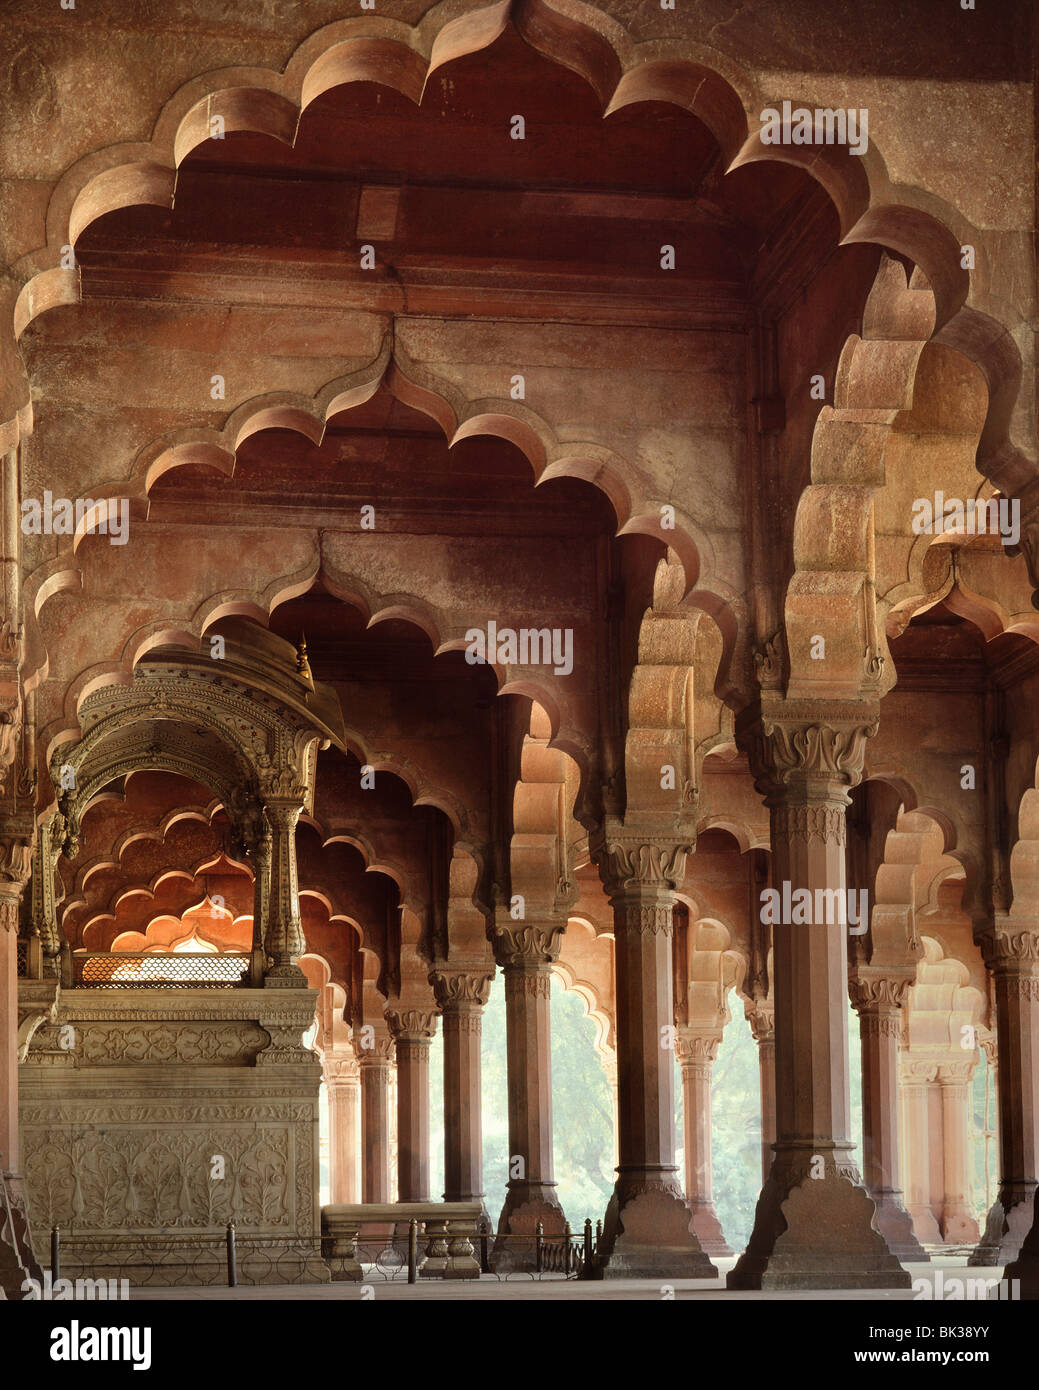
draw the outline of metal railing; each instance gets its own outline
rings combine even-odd
[[[147,988],[153,989],[241,987],[248,984],[250,957],[247,953],[232,952],[212,953],[93,953],[73,956],[74,987],[109,989]]]
[[[538,1274],[547,1272],[563,1274],[566,1278],[583,1279],[594,1277],[595,1263],[595,1246],[590,1218],[586,1218],[583,1234],[575,1236],[569,1222],[565,1223],[562,1236],[551,1237],[544,1234],[543,1223],[538,1221],[535,1236],[535,1269]]]

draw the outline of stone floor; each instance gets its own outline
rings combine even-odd
[[[493,1276],[484,1276],[478,1281],[420,1280],[416,1285],[376,1278],[368,1286],[351,1283],[320,1285],[263,1285],[231,1289],[219,1286],[132,1290],[133,1300],[255,1301],[260,1300],[361,1300],[367,1286],[375,1290],[368,1298],[402,1300],[613,1300],[658,1299],[669,1297],[666,1286],[650,1280],[568,1281],[553,1276],[539,1281],[519,1275],[500,1281]],[[735,1262],[735,1258],[714,1260],[720,1271],[716,1280],[677,1280],[672,1287],[674,1299],[721,1300],[728,1302],[747,1300],[913,1301],[921,1290],[858,1291],[730,1292],[724,1288],[724,1276]],[[945,1256],[938,1263],[906,1265],[913,1279],[932,1279],[939,1268],[945,1279],[1000,1279],[1000,1269],[966,1268],[966,1256]]]

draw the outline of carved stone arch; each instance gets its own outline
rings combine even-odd
[[[532,701],[529,728],[522,741],[520,772],[513,791],[512,834],[509,847],[509,868],[512,897],[523,897],[525,916],[534,922],[540,916],[553,921],[576,901],[577,889],[573,874],[571,844],[579,830],[572,819],[577,790],[578,772],[571,759],[563,752],[551,746],[551,726],[546,710]]]
[[[522,404],[510,401],[467,400],[454,384],[437,380],[422,365],[410,363],[402,347],[388,335],[372,366],[326,384],[311,398],[278,391],[247,400],[231,412],[221,429],[180,430],[149,443],[138,454],[129,476],[90,484],[100,501],[130,498],[146,522],[150,489],[159,479],[178,467],[207,465],[231,477],[240,444],[262,429],[290,429],[320,444],[329,416],[366,400],[379,386],[438,421],[449,447],[463,439],[484,435],[506,440],[522,452],[533,470],[535,484],[554,478],[581,478],[609,499],[617,519],[617,534],[646,534],[660,539],[660,504],[652,498],[635,496],[625,479],[633,476],[632,463],[598,440],[577,443]],[[726,635],[725,666],[741,624],[736,575],[715,574],[709,532],[677,507],[674,528],[665,533],[686,592],[697,584],[695,604],[713,614]],[[49,558],[27,579],[27,593],[33,596],[37,619],[47,598],[83,582],[74,552],[92,520],[89,515],[63,552]],[[459,640],[445,640],[444,624],[414,596],[403,596],[404,612],[397,612],[392,602],[371,613],[371,622],[402,615],[417,622],[443,650]],[[521,681],[531,686],[530,676],[517,675],[508,689],[531,694],[549,707],[555,727],[559,725],[550,682],[537,691],[522,689]]]
[[[76,798],[65,797],[61,805],[70,838],[78,835],[79,822],[103,788],[135,771],[150,770],[170,772],[192,780],[203,777],[225,804],[234,804],[240,785],[227,771],[227,765],[197,749],[155,746],[154,735],[136,738],[120,738],[103,759],[82,760],[85,769],[96,768],[92,773],[88,771],[86,781],[78,782]]]
[[[987,1020],[988,1001],[981,990],[971,982],[972,973],[968,965],[955,956],[947,955],[940,941],[924,932],[921,936],[922,953],[906,1005],[906,1044],[910,1051],[959,1048],[961,1026],[984,1026]]]
[[[325,691],[317,709],[304,715],[300,695],[279,699],[269,678],[258,673],[253,681],[211,672],[185,654],[180,662],[149,662],[138,668],[131,683],[106,687],[85,698],[79,712],[84,735],[71,750],[62,750],[63,765],[72,770],[76,792],[64,801],[75,816],[88,790],[97,791],[116,774],[105,775],[114,762],[123,767],[129,757],[147,755],[150,765],[182,772],[194,762],[207,773],[205,780],[217,791],[233,821],[241,817],[244,799],[291,794],[313,786],[313,753],[320,738],[342,737],[338,698]]]
[[[730,171],[751,163],[775,161],[799,166],[825,189],[836,209],[845,241],[882,244],[915,261],[933,289],[934,315],[927,333],[977,362],[986,379],[989,402],[978,453],[978,466],[1013,493],[1036,492],[1036,467],[1009,440],[1010,413],[1020,384],[1020,357],[1011,335],[967,297],[980,301],[988,290],[988,268],[982,263],[974,282],[959,264],[959,246],[971,229],[956,211],[922,190],[894,184],[875,144],[859,159],[836,147],[765,146],[754,123],[765,94],[754,79],[715,51],[682,41],[635,44],[620,25],[592,7],[554,0],[530,0],[451,17],[437,6],[413,29],[373,15],[360,18],[353,29],[328,25],[302,43],[282,73],[258,67],[211,72],[185,84],[166,104],[149,141],[112,147],[80,159],[57,183],[48,209],[46,245],[19,260],[16,272],[27,280],[14,306],[10,329],[18,336],[39,312],[80,298],[76,272],[59,269],[59,252],[104,212],[135,204],[171,205],[179,163],[205,137],[214,99],[231,130],[255,130],[292,143],[301,114],[317,95],[345,82],[376,79],[417,100],[431,74],[452,58],[483,49],[511,26],[534,50],[582,75],[608,114],[634,102],[663,101],[692,112],[711,132]],[[23,365],[4,331],[2,351],[11,368],[3,437],[13,444],[32,424],[32,409]],[[867,591],[850,648],[862,648],[843,675],[845,694],[857,659],[864,663],[866,684],[876,680],[884,652],[873,631]],[[691,583],[696,564],[696,549],[683,526],[675,542]],[[796,594],[788,596],[787,647],[800,645]],[[838,599],[856,609],[860,596],[845,564],[845,591]],[[704,605],[724,622],[725,598],[705,589]],[[1029,523],[1022,545],[1034,568],[1036,524]],[[832,507],[838,498],[815,495],[807,510]],[[622,528],[646,529],[649,519],[620,517]],[[845,510],[854,513],[866,502],[844,491]],[[797,568],[812,571],[820,558],[809,554]],[[496,412],[482,409],[474,418],[489,419]],[[807,591],[822,581],[803,578]]]
[[[598,933],[593,925],[582,917],[571,913],[568,917],[567,930],[563,937],[560,953],[552,968],[567,990],[576,992],[584,1002],[587,1016],[593,1019],[598,1030],[595,1045],[610,1075],[616,1066],[616,1008],[612,936]]]
[[[898,815],[895,827],[887,835],[883,859],[877,870],[870,924],[869,947],[871,966],[902,969],[923,958],[917,919],[918,909],[927,903],[932,884],[944,877],[963,872],[958,862],[945,852],[946,835],[942,826],[924,812],[903,810]]]
[[[747,969],[746,956],[734,947],[732,930],[719,919],[708,916],[700,916],[690,920],[688,957],[682,1013],[686,1027],[717,1035],[718,1039],[731,1018],[728,996],[732,990],[741,995]],[[681,984],[676,973],[676,991]]]
[[[697,634],[702,612],[681,610],[673,582],[673,573],[665,559],[655,566],[651,604],[639,618],[634,662],[627,690],[623,766],[623,787],[610,792],[605,810],[651,824],[656,820],[668,826],[693,816],[698,795],[695,717]]]
[[[1021,797],[1017,813],[1017,837],[1010,851],[1010,873],[1012,896],[1009,914],[1011,918],[1039,919],[1039,763],[1036,764],[1035,786],[1026,788]]]

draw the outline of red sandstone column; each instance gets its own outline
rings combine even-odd
[[[360,1200],[360,1189],[357,1177],[360,1148],[359,1117],[360,1095],[360,1072],[355,1056],[326,1056],[324,1070],[329,1103],[330,1139],[330,1199],[332,1204],[355,1203]]]
[[[463,967],[439,963],[429,977],[443,1021],[444,1047],[444,1110],[445,1202],[483,1200],[482,1139],[481,1042],[482,1011],[488,1000],[494,967]]]
[[[619,1089],[619,1174],[606,1216],[600,1252],[606,1277],[713,1277],[716,1272],[691,1227],[692,1213],[682,1193],[675,1156],[674,1080],[671,1044],[674,1022],[672,935],[676,888],[685,873],[686,846],[658,843],[629,828],[610,829],[599,836],[593,853],[614,913]]]
[[[875,1209],[851,1158],[847,993],[847,923],[839,919],[827,923],[821,890],[838,893],[846,908],[845,814],[850,788],[860,776],[866,739],[876,728],[860,706],[784,706],[743,718],[741,734],[750,751],[758,786],[770,807],[773,860],[772,884],[785,905],[774,913],[773,949],[776,1044],[776,1158],[757,1207],[754,1229],[747,1250],[728,1277],[728,1287],[745,1289],[909,1287],[911,1282],[874,1226]],[[810,922],[800,922],[791,907],[807,891]]]
[[[988,1215],[984,1236],[968,1262],[973,1265],[1002,1265],[1017,1258],[1032,1222],[1039,1175],[1039,923],[1000,915],[986,943],[986,962],[993,973],[999,1069],[997,1090],[1000,1168],[999,1193]]]
[[[552,962],[558,955],[563,924],[550,923],[534,926],[509,920],[495,928],[495,955],[504,972],[506,1007],[510,1168],[506,1199],[499,1220],[498,1231],[533,1235],[538,1221],[542,1222],[546,1234],[562,1234],[565,1217],[557,1197],[553,1177],[550,1024],[550,979]],[[525,1263],[529,1254],[511,1241],[497,1241],[495,1248],[496,1266],[505,1268],[513,1257]]]
[[[946,1243],[958,1245],[977,1242],[979,1236],[978,1225],[968,1205],[969,1173],[967,1148],[969,1084],[976,1064],[972,1061],[939,1064],[938,1077],[942,1092],[944,1196],[941,1223],[942,1236]]]
[[[776,1137],[775,1056],[774,1009],[768,1004],[760,1003],[747,1016],[754,1037],[758,1045],[761,1102],[762,1158],[762,1183],[766,1182],[770,1174],[774,1155],[773,1147]]]
[[[265,947],[269,962],[264,985],[297,988],[305,988],[305,978],[297,963],[298,957],[306,950],[300,915],[295,837],[295,829],[303,805],[294,799],[271,798],[264,805],[271,832],[270,882]]]
[[[417,1010],[386,1010],[386,1020],[396,1046],[397,1076],[397,1122],[398,1202],[420,1202],[429,1200],[430,1133],[429,1060],[431,1041],[436,1029],[436,1013]]]
[[[356,1048],[359,1064],[361,1088],[362,1184],[362,1202],[367,1203],[386,1203],[391,1201],[390,1158],[389,1090],[393,1044],[389,1036],[376,1034],[373,1047],[363,1050]]]
[[[713,1203],[711,1082],[713,1064],[721,1038],[717,1035],[700,1032],[691,1027],[679,1027],[676,1031],[676,1051],[681,1064],[683,1084],[684,1138],[687,1201],[692,1213],[692,1228],[702,1248],[711,1255],[727,1256],[733,1253],[726,1240]]]
[[[877,1207],[876,1225],[899,1260],[925,1262],[929,1259],[914,1233],[912,1221],[903,1204],[903,1194],[900,1186],[898,1055],[901,1010],[907,999],[911,976],[895,977],[860,966],[850,981],[851,998],[860,1018],[863,1120],[863,1179]]]
[[[904,1162],[906,1203],[917,1239],[928,1244],[941,1244],[941,1237],[931,1204],[930,1181],[930,1088],[937,1076],[937,1067],[933,1063],[910,1060],[908,1052],[903,1052],[900,1059],[906,1153]]]

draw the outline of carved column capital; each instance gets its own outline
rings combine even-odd
[[[272,832],[281,831],[294,832],[304,806],[303,796],[294,794],[286,797],[267,796],[264,800],[264,812]]]
[[[608,828],[591,837],[590,850],[607,893],[612,897],[651,890],[672,893],[681,887],[685,874],[686,859],[696,841],[693,835],[670,839],[626,829],[614,830]]]
[[[690,1027],[676,1028],[675,1041],[677,1059],[684,1065],[711,1065],[716,1058],[721,1039],[721,1033],[700,1031]]]
[[[973,1058],[968,1061],[942,1062],[937,1068],[937,1079],[942,1086],[962,1086],[967,1084],[971,1078],[977,1062]]]
[[[387,1067],[395,1060],[395,1050],[394,1039],[387,1033],[374,1032],[374,1035],[367,1033],[364,1028],[355,1030],[353,1046],[360,1070],[380,1066]]]
[[[355,1055],[337,1055],[326,1055],[323,1065],[324,1080],[331,1091],[341,1087],[357,1086],[359,1080],[359,1065]]]
[[[757,789],[771,807],[808,799],[815,806],[829,802],[840,808],[849,803],[848,792],[861,780],[867,739],[876,733],[880,723],[878,708],[865,704],[763,701],[760,707],[746,712],[737,725],[740,744],[747,753]]]
[[[904,1052],[899,1058],[899,1069],[900,1079],[903,1085],[924,1085],[932,1083],[938,1078],[938,1064],[932,1061],[912,1059]]]
[[[1007,914],[995,914],[991,926],[979,936],[979,942],[987,966],[996,977],[1039,977],[1039,921],[1023,918],[1016,919]]]
[[[912,982],[912,976],[873,973],[864,968],[852,974],[849,979],[849,993],[853,1006],[863,1018],[868,1015],[877,1016],[887,1014],[895,1015],[905,1006]]]
[[[563,931],[566,923],[534,925],[507,919],[495,925],[492,945],[496,961],[506,970],[549,966],[557,959],[561,949]]]
[[[305,783],[301,782],[297,773],[291,769],[282,769],[262,779],[261,796],[266,813],[274,825],[274,815],[290,814],[295,809],[296,819],[306,805],[307,789]]]
[[[494,974],[494,967],[489,965],[477,966],[452,965],[445,962],[436,962],[427,979],[433,988],[435,1000],[442,1013],[448,1014],[480,1012],[487,1003]]]
[[[387,1008],[384,1015],[390,1035],[395,1043],[428,1043],[436,1033],[437,1012],[415,1009]]]
[[[745,1014],[755,1040],[758,1044],[767,1043],[774,1044],[775,1038],[775,1010],[771,1004],[760,1004]]]

